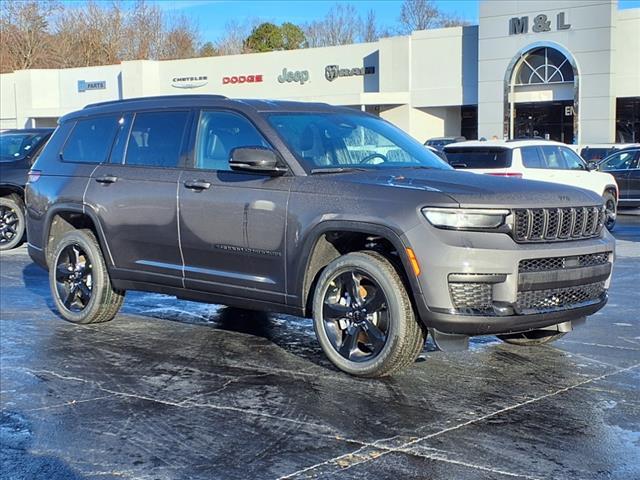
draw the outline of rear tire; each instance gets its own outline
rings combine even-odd
[[[617,204],[615,196],[610,191],[606,191],[603,196],[603,201],[605,206],[606,212],[605,225],[608,230],[612,231],[615,225],[617,216]]]
[[[92,231],[84,229],[67,232],[57,241],[52,256],[53,260],[49,266],[49,279],[51,291],[56,307],[64,319],[72,323],[85,324],[106,322],[112,319],[116,315],[123,303],[125,291],[116,289],[112,285],[99,244]]]
[[[21,198],[17,194],[4,197],[0,197],[0,251],[10,250],[20,245],[24,239],[26,223],[25,220],[25,207]]]
[[[331,262],[323,271],[318,280],[313,299],[314,325],[318,341],[330,361],[339,369],[352,375],[363,377],[383,377],[399,371],[415,361],[422,350],[427,335],[415,316],[412,305],[402,280],[393,265],[383,256],[375,252],[366,251],[346,254]]]
[[[497,337],[504,342],[509,344],[521,346],[535,346],[547,344],[555,341],[564,336],[567,332],[559,332],[551,330],[533,330],[533,331],[504,335],[498,335]]]

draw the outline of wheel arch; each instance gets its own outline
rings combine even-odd
[[[617,185],[610,184],[606,184],[603,190],[603,195],[608,192],[611,192],[614,196],[617,202],[619,199],[619,190],[617,186]]]
[[[295,293],[299,299],[303,314],[308,316],[312,310],[311,306],[312,296],[318,278],[323,269],[332,261],[342,255],[349,252],[370,249],[375,250],[379,247],[391,249],[397,253],[397,258],[390,257],[390,251],[380,252],[395,265],[406,284],[409,296],[415,301],[417,295],[421,294],[420,286],[412,270],[411,264],[406,251],[407,246],[399,234],[387,226],[363,222],[340,220],[336,221],[332,220],[323,222],[315,226],[309,233],[298,254],[299,258],[306,259],[298,265],[294,281]]]
[[[113,265],[112,257],[103,231],[98,216],[91,207],[85,205],[69,203],[57,204],[48,211],[45,218],[42,241],[42,247],[48,264],[50,259],[51,249],[54,238],[69,231],[78,229],[87,228],[93,232],[97,239],[105,257],[105,262],[108,268]]]
[[[24,200],[24,189],[20,186],[12,184],[8,184],[0,184],[0,197],[10,196],[14,194],[19,196],[23,202]]]

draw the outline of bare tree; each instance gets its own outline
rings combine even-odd
[[[401,9],[399,20],[401,33],[408,34],[415,30],[424,30],[438,26],[441,13],[433,0],[404,0]]]
[[[361,30],[361,22],[358,13],[353,5],[347,4],[335,4],[329,11],[323,19],[319,21],[312,22],[304,26],[304,31],[309,47],[316,47],[342,45],[354,43],[358,38],[359,31]]]
[[[444,28],[462,26],[466,26],[470,25],[470,22],[464,19],[456,14],[446,14],[442,13],[439,22],[439,26]]]
[[[249,36],[255,27],[257,27],[262,21],[256,18],[251,18],[241,22],[234,20],[228,22],[225,26],[224,33],[215,43],[215,47],[219,54],[220,55],[231,55],[245,53],[245,41]]]
[[[379,29],[376,18],[375,11],[370,9],[365,19],[361,22],[360,29],[360,37],[363,42],[373,42],[379,40]]]
[[[0,23],[0,67],[3,72],[31,68],[45,68],[49,66],[49,57],[52,50],[52,40],[48,30],[49,26],[48,18],[60,7],[56,2],[46,2],[6,0],[1,2]]]
[[[164,35],[161,55],[159,59],[173,59],[190,58],[198,56],[198,52],[199,39],[198,30],[188,18],[183,15],[176,19]]]

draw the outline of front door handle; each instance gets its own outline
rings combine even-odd
[[[210,182],[207,182],[203,180],[189,180],[184,182],[184,186],[189,189],[197,191],[200,191],[205,190],[210,188],[211,184]]]
[[[102,184],[112,184],[116,182],[118,178],[117,176],[109,175],[105,175],[103,176],[94,178],[96,182]]]

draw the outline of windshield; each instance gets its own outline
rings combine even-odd
[[[291,150],[302,163],[306,169],[312,172],[335,169],[374,169],[412,167],[419,167],[439,169],[450,169],[448,165],[418,142],[399,129],[384,121],[367,115],[344,113],[287,113],[268,115],[268,121],[280,134]]]
[[[476,149],[468,148],[446,148],[445,153],[449,164],[456,168],[480,169],[503,168],[507,168],[511,166],[511,159],[510,150],[501,148],[480,148]]]
[[[0,161],[14,161],[23,159],[33,150],[37,148],[39,144],[46,135],[45,133],[33,134],[35,133],[7,133],[0,135]]]

